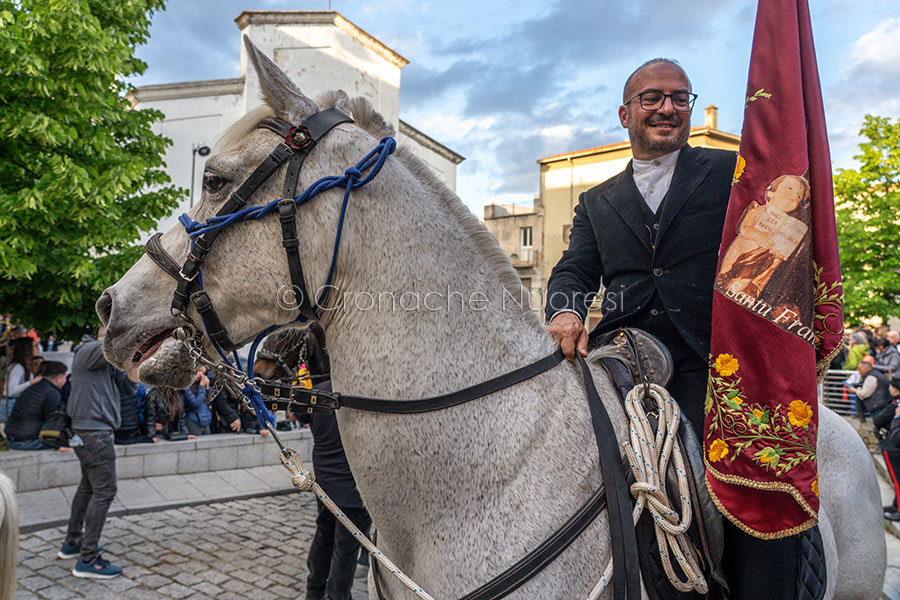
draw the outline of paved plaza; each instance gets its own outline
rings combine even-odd
[[[65,535],[62,527],[38,530],[21,536],[16,599],[66,600],[75,598],[121,600],[167,599],[190,600],[297,599],[305,596],[306,556],[315,528],[316,505],[313,494],[293,494],[171,509],[152,513],[113,517],[108,520],[102,536],[105,557],[124,568],[123,576],[103,581],[80,579],[70,575],[76,559],[60,560],[55,557]],[[368,600],[365,579],[356,579],[353,591],[354,600]]]

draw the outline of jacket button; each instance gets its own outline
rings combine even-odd
[[[659,312],[656,308],[654,308],[650,310],[651,317],[652,316],[656,316],[660,313]]]
[[[663,269],[662,269],[658,267],[653,269],[652,274],[656,277],[661,277],[663,273]]]

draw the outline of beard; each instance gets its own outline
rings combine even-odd
[[[679,119],[680,123],[676,125],[677,135],[666,138],[655,138],[651,136],[652,129],[649,122],[645,122],[629,128],[629,134],[633,150],[636,148],[643,151],[644,154],[662,155],[670,153],[681,148],[687,143],[690,132],[690,127],[685,125],[684,120]],[[663,122],[673,122],[668,120],[663,120]]]

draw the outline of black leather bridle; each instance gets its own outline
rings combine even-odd
[[[282,194],[278,209],[282,232],[282,244],[286,252],[291,280],[301,317],[307,320],[318,320],[318,315],[312,303],[305,284],[295,221],[296,215],[295,194],[301,168],[306,158],[321,138],[339,124],[353,122],[352,118],[337,109],[332,108],[315,113],[297,126],[275,117],[264,118],[257,128],[268,129],[284,138],[244,181],[217,213],[217,217],[233,214],[245,207],[253,195],[284,163],[288,163]],[[237,348],[230,338],[226,328],[214,309],[209,295],[198,282],[200,268],[209,253],[220,230],[214,229],[200,235],[193,242],[184,264],[180,267],[160,244],[161,233],[154,234],[145,245],[145,252],[150,259],[177,281],[171,306],[172,313],[185,324],[190,324],[184,313],[190,300],[205,325],[209,337],[227,353]]]

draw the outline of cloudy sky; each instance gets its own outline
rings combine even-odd
[[[637,65],[655,56],[676,57],[686,69],[699,96],[692,125],[703,125],[703,106],[719,106],[719,129],[739,134],[756,6],[755,0],[634,0],[614,2],[607,0],[382,0],[373,3],[332,0],[331,7],[411,61],[401,74],[400,118],[466,157],[458,171],[457,193],[478,216],[487,203],[528,201],[539,191],[537,158],[628,139],[616,116],[624,80]],[[896,0],[809,0],[834,164],[836,168],[854,168],[860,127],[865,114],[900,118],[900,7]],[[329,0],[169,0],[166,11],[154,15],[150,39],[137,53],[149,66],[144,75],[132,81],[136,85],[237,77],[240,37],[233,19],[243,10],[317,10],[329,8]]]

